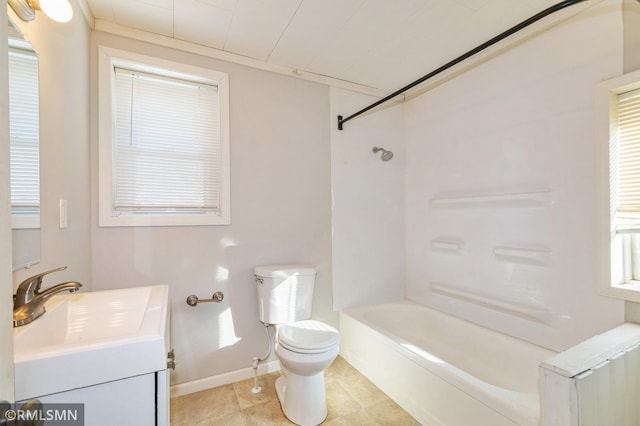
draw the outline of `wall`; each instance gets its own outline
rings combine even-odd
[[[16,25],[37,51],[39,59],[40,125],[41,243],[41,262],[27,270],[22,270],[14,272],[14,287],[26,277],[64,265],[69,268],[44,279],[44,287],[68,280],[75,280],[84,284],[88,291],[91,287],[90,235],[89,174],[89,72],[88,52],[89,28],[77,5],[72,3],[75,12],[72,21],[65,24],[55,23],[39,12],[36,20],[29,22],[15,21]],[[68,199],[68,229],[59,229],[59,199]]]
[[[258,320],[257,296],[252,268],[261,265],[306,262],[318,267],[313,317],[337,325],[337,316],[331,309],[330,157],[328,121],[329,89],[324,86],[99,32],[94,32],[91,37],[92,119],[92,268],[94,289],[99,290],[124,287],[163,284],[170,285],[172,338],[178,365],[171,379],[173,385],[250,367],[253,356],[262,356],[267,350],[266,336]],[[97,226],[97,45],[103,45],[222,71],[230,75],[231,199],[231,226],[123,228],[101,228]],[[221,304],[204,304],[194,308],[185,304],[186,297],[192,293],[206,299],[216,290],[224,291],[225,299]]]
[[[13,331],[11,326],[12,310],[12,265],[11,240],[9,154],[8,113],[8,77],[7,46],[4,42],[0,48],[0,124],[0,176],[0,323],[0,339],[3,343],[0,348],[0,401],[9,401],[13,402],[14,394],[13,349],[12,341]],[[7,39],[7,27],[3,25],[0,30],[0,39]],[[0,11],[0,22],[7,22],[6,8]]]
[[[403,107],[392,103],[372,114],[366,114],[346,123],[342,131],[337,130],[337,115],[346,117],[378,99],[331,87],[331,112],[330,116],[331,142],[332,220],[332,246],[334,309],[339,310],[352,306],[377,303],[404,298],[404,207],[404,178]],[[393,159],[386,162],[380,160],[381,153],[373,154],[372,147],[383,147],[395,153]]]
[[[623,10],[624,62],[624,72],[627,73],[640,69],[640,41],[640,3],[636,0],[623,0]]]
[[[411,299],[486,326],[560,351],[590,336],[619,324],[623,319],[623,302],[598,296],[596,276],[596,155],[593,124],[594,112],[593,96],[596,83],[622,73],[622,34],[620,1],[604,1],[557,25],[512,43],[510,48],[406,104],[406,208],[407,295]],[[517,194],[510,197],[494,197],[506,194]]]

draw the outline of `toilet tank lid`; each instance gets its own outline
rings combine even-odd
[[[302,275],[315,275],[316,271],[314,266],[306,264],[289,264],[285,265],[275,265],[258,267],[254,268],[254,274],[261,277],[280,277]]]

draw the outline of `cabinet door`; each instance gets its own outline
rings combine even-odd
[[[170,383],[169,378],[170,376],[168,370],[164,370],[156,372],[157,378],[157,426],[168,426],[170,417]]]
[[[45,396],[38,398],[43,404],[54,403],[64,404],[73,403],[84,403],[84,424],[94,426],[133,425],[140,426],[154,426],[156,422],[156,382],[155,373],[143,375],[73,390]]]

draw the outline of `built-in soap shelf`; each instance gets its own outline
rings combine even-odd
[[[481,306],[536,322],[549,325],[553,323],[554,316],[549,311],[532,307],[526,306],[503,300],[499,300],[482,295],[447,284],[432,282],[430,284],[432,292]]]
[[[430,241],[430,248],[432,252],[437,253],[444,254],[461,255],[464,244],[464,241],[459,239],[453,238],[444,237],[440,237]]]
[[[527,265],[540,266],[550,266],[551,249],[545,248],[536,248],[512,245],[501,245],[493,247],[493,252],[497,260],[505,262]]]
[[[439,197],[430,199],[430,206],[434,208],[462,209],[467,208],[508,208],[545,207],[552,206],[551,191],[545,190],[546,191],[502,194],[486,194],[457,197]]]

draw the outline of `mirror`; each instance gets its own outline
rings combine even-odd
[[[13,271],[27,267],[40,262],[40,184],[39,161],[39,110],[38,77],[38,58],[34,49],[12,22],[8,20],[9,70],[9,119],[12,229]]]

